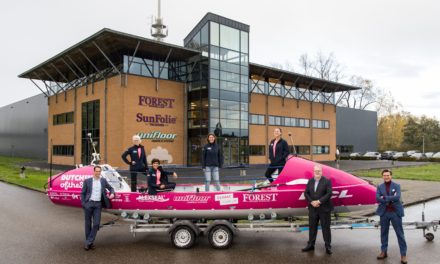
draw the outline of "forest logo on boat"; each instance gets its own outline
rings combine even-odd
[[[269,194],[244,194],[243,197],[243,202],[275,202],[278,194],[276,193],[271,193]]]
[[[144,133],[143,132],[137,133],[141,139],[145,139],[150,140],[153,142],[174,142],[174,140],[177,136],[177,134],[171,133],[163,133],[159,131],[152,131],[154,132]]]

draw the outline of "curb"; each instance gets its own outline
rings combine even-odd
[[[46,194],[46,191],[41,190],[32,188],[32,187],[25,186],[20,184],[15,183],[3,180],[4,179],[0,179],[0,182],[4,182],[4,183],[12,185],[26,189],[33,191],[34,191]]]

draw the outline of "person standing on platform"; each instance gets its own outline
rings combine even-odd
[[[143,145],[140,144],[141,140],[137,134],[132,137],[133,142],[133,146],[129,148],[122,154],[122,158],[125,163],[129,165],[129,168],[131,176],[131,192],[137,192],[137,179],[138,173],[142,173],[142,174],[146,175],[146,171],[148,170],[147,160],[147,156]],[[127,159],[127,156],[130,156],[130,160]]]
[[[268,148],[269,154],[270,164],[265,173],[265,176],[271,184],[274,180],[271,175],[278,169],[278,175],[280,174],[284,167],[287,158],[289,154],[289,150],[287,141],[282,138],[282,132],[281,128],[275,128],[273,132],[274,138],[270,143]]]
[[[407,251],[407,245],[405,240],[402,221],[402,217],[404,216],[404,209],[401,200],[401,190],[400,185],[392,181],[392,171],[387,169],[382,171],[382,175],[384,182],[377,187],[376,195],[376,199],[379,204],[375,214],[380,215],[381,239],[381,252],[377,257],[377,259],[383,259],[387,258],[388,240],[390,221],[392,225],[397,237],[400,250],[401,262],[403,264],[407,264],[407,259],[406,255]]]
[[[305,252],[314,250],[315,243],[318,229],[318,223],[320,223],[325,244],[325,248],[328,255],[332,254],[331,245],[331,232],[330,228],[331,222],[331,212],[333,209],[333,205],[331,200],[332,192],[332,185],[331,181],[322,175],[322,166],[317,163],[314,167],[314,177],[309,180],[305,190],[304,195],[308,203],[309,219],[309,240],[307,246],[301,250]]]
[[[211,178],[214,180],[216,191],[220,191],[221,189],[219,177],[219,169],[223,164],[223,156],[221,151],[219,147],[216,142],[216,138],[214,134],[210,133],[207,138],[208,143],[203,147],[202,154],[202,167],[204,171],[205,177],[205,191],[209,192],[210,188]]]
[[[100,226],[101,214],[102,207],[106,208],[110,208],[111,206],[109,199],[113,199],[115,194],[113,187],[108,183],[106,179],[101,177],[101,170],[102,170],[100,166],[95,166],[93,170],[93,177],[88,179],[84,180],[83,185],[81,192],[81,203],[84,211],[85,221],[85,236],[86,238],[84,248],[86,250],[94,249],[95,248],[94,244],[93,244]],[[106,191],[107,189],[110,193],[109,197],[106,196]]]

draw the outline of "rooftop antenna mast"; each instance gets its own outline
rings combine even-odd
[[[152,17],[151,36],[155,38],[158,41],[162,41],[168,35],[168,31],[167,26],[163,24],[163,20],[161,16],[161,0],[158,0],[158,10],[157,17]]]

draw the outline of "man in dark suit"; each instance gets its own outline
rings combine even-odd
[[[378,186],[376,194],[376,199],[379,204],[376,213],[380,216],[381,236],[381,252],[377,257],[377,259],[383,259],[387,258],[388,238],[390,222],[393,226],[397,237],[400,250],[402,264],[406,264],[407,260],[406,256],[407,250],[407,245],[405,240],[402,222],[402,218],[404,215],[404,210],[401,201],[401,192],[400,185],[392,181],[392,171],[387,169],[382,171],[382,175],[384,182]]]
[[[137,180],[137,176],[139,172],[145,175],[148,168],[146,159],[146,155],[144,147],[140,144],[142,139],[137,135],[133,135],[133,146],[127,149],[122,155],[123,160],[126,164],[130,165],[129,169],[131,174],[131,191],[136,193]],[[127,156],[130,156],[130,160],[127,159]]]
[[[102,207],[106,208],[110,208],[110,203],[109,199],[114,199],[114,191],[113,187],[109,184],[105,178],[101,178],[101,166],[94,166],[94,174],[92,178],[89,178],[84,181],[81,193],[81,203],[84,211],[85,217],[85,235],[86,237],[84,249],[87,250],[95,248],[93,244],[97,233],[100,227],[101,211]],[[111,194],[107,198],[106,193],[107,189]]]
[[[330,228],[331,220],[331,212],[333,209],[333,205],[331,200],[332,192],[332,185],[330,180],[322,176],[322,169],[321,165],[317,164],[314,167],[314,177],[309,180],[306,187],[304,195],[308,202],[309,218],[309,240],[307,246],[301,250],[305,252],[314,250],[318,227],[318,221],[321,225],[327,255],[328,254],[332,254],[331,245],[331,232]]]

